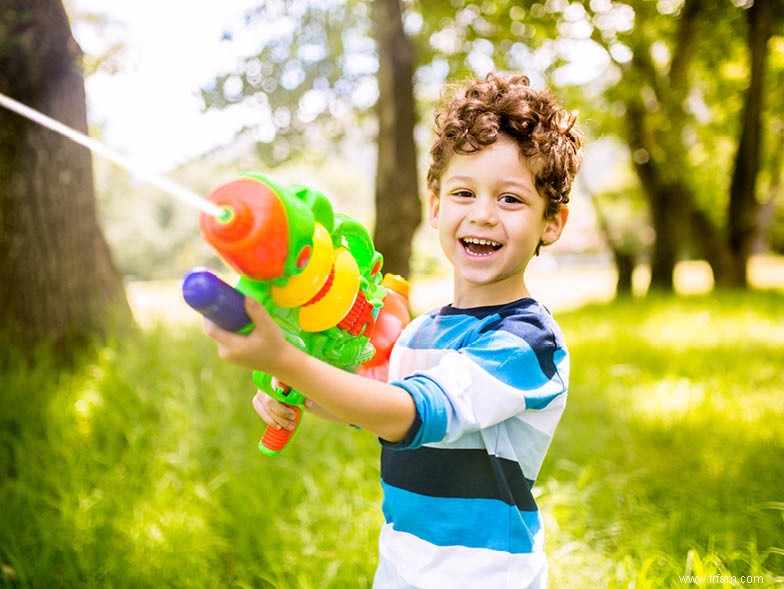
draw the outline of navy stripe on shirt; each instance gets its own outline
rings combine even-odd
[[[532,482],[524,476],[517,462],[489,455],[485,449],[441,449],[424,446],[416,449],[398,450],[384,445],[382,449],[381,466],[381,477],[386,484],[422,495],[436,497],[497,499],[522,511],[537,511],[537,506],[531,492]]]
[[[530,314],[520,316],[518,307],[506,307],[498,311],[498,320],[481,326],[480,333],[501,330],[511,333],[527,343],[536,355],[541,371],[549,381],[556,374],[557,370],[554,354],[559,347],[552,332],[544,322],[541,316]]]

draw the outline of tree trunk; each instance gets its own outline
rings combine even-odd
[[[689,122],[691,116],[683,109],[689,92],[689,77],[690,69],[699,40],[699,19],[705,8],[703,0],[685,0],[677,24],[670,67],[665,77],[653,62],[649,46],[645,43],[636,46],[631,64],[640,88],[627,101],[628,142],[634,156],[634,167],[649,203],[651,218],[656,237],[651,256],[651,274],[650,289],[669,292],[674,291],[674,268],[680,254],[685,230],[682,210],[693,210],[694,196],[693,191],[679,174],[687,154],[682,132]],[[648,108],[665,111],[668,127],[664,130],[651,121]],[[647,107],[642,95],[644,89],[653,92],[658,105]]]
[[[622,298],[631,296],[633,293],[633,275],[635,267],[635,260],[632,254],[623,252],[613,248],[613,256],[617,272],[616,291],[616,297]]]
[[[112,264],[108,248],[97,222],[91,155],[87,150],[48,130],[0,108],[0,226],[0,329],[17,345],[27,348],[41,342],[50,342],[64,350],[73,350],[94,336],[105,332],[112,318],[130,318],[121,283]],[[69,24],[60,0],[0,0],[0,9],[4,20],[0,29],[0,91],[82,132],[87,131],[84,81],[80,66],[81,52],[71,34]]]
[[[588,185],[584,175],[578,174],[576,181],[579,185],[581,192],[587,195],[593,206],[599,231],[603,235],[612,253],[617,273],[616,288],[615,292],[617,297],[627,297],[633,295],[633,274],[636,263],[636,257],[634,252],[623,246],[623,238],[619,239],[613,235],[607,213],[600,204],[599,198]]]
[[[730,187],[729,220],[729,247],[731,254],[731,266],[728,276],[715,277],[718,285],[747,288],[747,260],[751,254],[755,235],[757,216],[756,183],[759,169],[762,138],[761,120],[764,109],[764,78],[768,41],[771,35],[771,24],[774,18],[774,0],[758,0],[747,10],[748,24],[747,36],[750,56],[750,80],[744,108],[740,136]]]
[[[680,222],[676,214],[678,203],[670,189],[664,186],[648,195],[651,202],[652,222],[656,235],[656,239],[651,257],[651,276],[649,289],[670,292],[674,291],[674,268],[678,257]]]
[[[674,291],[674,269],[678,254],[680,223],[678,211],[682,204],[677,197],[682,191],[675,186],[665,181],[659,165],[648,155],[644,157],[639,155],[635,158],[634,167],[643,190],[648,200],[652,224],[656,237],[651,256],[651,274],[650,289],[668,292]],[[653,141],[645,123],[645,107],[637,102],[631,100],[627,105],[627,116],[629,144],[632,153],[639,151],[650,154]]]
[[[386,271],[406,276],[410,274],[411,247],[414,234],[421,220],[421,203],[418,192],[417,163],[414,130],[416,119],[413,84],[414,52],[413,46],[403,30],[400,0],[373,0],[373,18],[379,57],[379,69],[378,73],[379,97],[377,106],[378,120],[378,160],[376,178],[376,224],[374,234],[375,245],[385,258],[384,267]]]
[[[731,256],[727,244],[726,235],[718,230],[713,222],[704,210],[692,206],[687,215],[692,237],[701,254],[710,265],[714,278],[714,282],[718,285],[722,283],[722,277],[728,275],[731,265]]]

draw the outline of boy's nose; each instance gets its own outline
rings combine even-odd
[[[495,205],[492,199],[488,198],[476,197],[472,205],[469,214],[469,221],[480,225],[495,224],[497,220]]]

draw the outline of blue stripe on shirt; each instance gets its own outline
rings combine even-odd
[[[529,312],[520,313],[528,308],[513,304],[501,307],[498,312],[487,314],[480,317],[455,314],[457,309],[448,308],[450,312],[424,316],[417,322],[422,324],[415,330],[403,334],[396,344],[413,350],[459,350],[471,357],[491,375],[506,384],[530,391],[540,388],[554,378],[558,378],[558,365],[566,354],[558,337],[545,323],[545,317]],[[528,407],[540,409],[547,405],[558,394],[551,394]],[[502,349],[506,351],[503,355],[497,352]],[[470,347],[463,349],[470,340]]]
[[[471,339],[471,334],[467,330],[467,321],[465,316],[459,315],[425,315],[418,318],[410,324],[410,328],[404,331],[396,343],[412,349],[439,349],[443,350],[458,349]],[[477,320],[469,318],[469,322],[475,324]]]
[[[432,544],[440,546],[463,546],[471,548],[482,548],[518,554],[533,552],[534,537],[542,527],[538,511],[522,511],[501,501],[489,499],[438,498],[421,495],[396,488],[383,482],[384,500],[382,507],[387,522],[392,521],[388,509],[394,505],[394,517],[393,528],[398,531],[410,533]]]
[[[485,335],[462,352],[489,374],[505,384],[528,391],[540,388],[550,380],[543,372],[537,355],[531,348],[528,343],[505,331],[497,331]],[[499,350],[505,350],[504,354],[499,354]]]
[[[525,409],[543,410],[557,397],[565,391],[566,385],[560,374],[561,365],[569,359],[564,348],[554,348],[557,337],[546,338],[538,337],[539,351],[533,350],[527,342],[508,330],[488,331],[483,330],[473,332],[478,339],[458,352],[468,361],[481,367],[483,372],[503,383],[518,389],[525,400]],[[411,394],[416,406],[418,418],[400,446],[416,448],[426,444],[441,441],[445,436],[453,410],[450,399],[442,389],[440,384],[427,374],[417,373],[403,380],[391,383],[404,389]],[[458,330],[439,343],[448,349],[458,344],[454,341],[466,337],[465,317],[454,315],[437,315],[425,319],[415,333],[450,333],[449,324]],[[397,343],[403,348],[407,347],[411,350],[423,349],[423,345],[436,345],[438,338],[434,341],[416,336],[408,341]],[[499,325],[498,315],[486,316],[484,321]],[[525,324],[525,321],[507,319],[506,324]],[[568,375],[568,364],[564,364],[564,374]],[[438,330],[434,324],[427,325],[431,321],[438,321]],[[458,339],[457,333],[463,334]]]

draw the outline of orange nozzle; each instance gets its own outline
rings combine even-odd
[[[224,217],[218,218],[205,214],[201,214],[200,225],[204,238],[219,254],[222,258],[238,272],[254,280],[270,280],[282,276],[289,245],[289,229],[286,213],[280,199],[273,189],[263,182],[252,178],[242,177],[219,186],[208,196],[208,200],[230,212]]]

